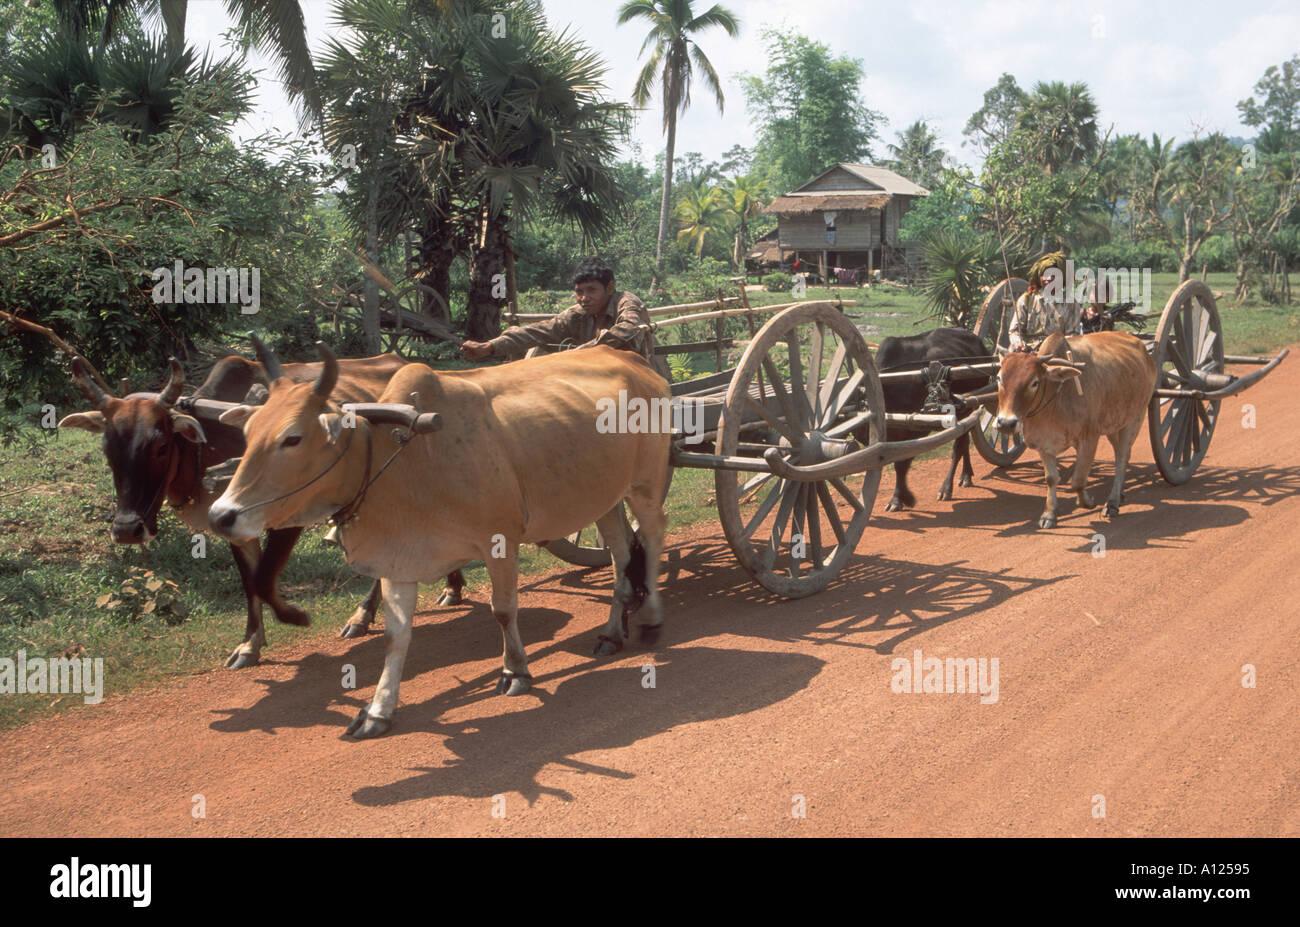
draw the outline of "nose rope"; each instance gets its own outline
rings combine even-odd
[[[263,506],[271,504],[293,496],[317,482],[333,469],[347,454],[350,450],[355,428],[349,430],[349,436],[347,445],[333,461],[319,474],[298,488],[268,500],[244,507],[239,514],[247,513]]]

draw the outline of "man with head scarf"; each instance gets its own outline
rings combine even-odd
[[[1029,287],[1017,301],[1008,332],[1011,350],[1035,350],[1051,333],[1058,332],[1070,336],[1081,333],[1081,315],[1079,305],[1061,291],[1060,284],[1067,259],[1063,251],[1046,255],[1032,266],[1029,276]],[[1045,290],[1045,278],[1052,267],[1058,271],[1056,294]]]

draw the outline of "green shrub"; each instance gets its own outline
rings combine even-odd
[[[762,284],[766,292],[788,292],[792,289],[793,283],[793,279],[791,275],[783,272],[777,272],[766,275],[762,279]]]

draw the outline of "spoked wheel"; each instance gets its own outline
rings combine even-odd
[[[592,524],[565,538],[546,542],[544,548],[560,559],[577,566],[590,567],[599,567],[611,564],[611,552],[596,526]],[[623,507],[624,530],[629,538],[637,526],[635,519],[628,520],[626,503]],[[668,473],[668,484],[671,485],[674,469],[669,466]],[[667,485],[665,491],[665,499],[667,494]]]
[[[982,307],[975,326],[975,332],[982,339],[996,352],[996,347],[1009,348],[1008,328],[1013,318],[1015,304],[1018,299],[1028,288],[1028,282],[1021,278],[1008,278],[999,283],[989,294]]]
[[[994,426],[997,414],[987,409],[980,416],[979,426],[972,431],[975,447],[982,458],[995,467],[1009,468],[1024,453],[1025,447],[1022,433],[1018,432],[1008,435],[1001,432]]]
[[[1001,282],[990,292],[983,305],[975,326],[977,335],[996,352],[998,347],[1009,348],[1008,329],[1013,317],[1015,302],[1028,288],[1028,282],[1020,278],[1009,278]],[[974,444],[981,457],[996,467],[1009,467],[1023,454],[1025,447],[1022,434],[1017,433],[1010,436],[999,433],[993,424],[997,414],[986,410],[981,416],[980,427],[973,431]]]
[[[719,426],[718,455],[753,459],[763,472],[718,469],[714,475],[720,520],[729,543],[744,568],[766,589],[793,599],[819,592],[840,571],[855,548],[867,524],[881,477],[879,468],[847,477],[811,482],[788,481],[769,472],[762,457],[772,447],[793,464],[807,465],[834,458],[883,439],[886,420],[883,396],[871,352],[860,332],[832,303],[822,302],[791,307],[775,315],[750,342],[730,383]],[[849,513],[840,512],[841,500],[849,506]]]
[[[1184,390],[1215,390],[1225,385],[1223,338],[1216,302],[1209,288],[1202,281],[1190,280],[1180,286],[1170,298],[1161,317],[1153,354],[1157,369],[1156,388]],[[1149,405],[1148,428],[1154,457],[1164,480],[1173,485],[1180,485],[1190,479],[1207,452],[1217,419],[1220,403],[1189,397],[1162,397],[1154,393]]]

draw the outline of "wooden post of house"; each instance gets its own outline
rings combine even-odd
[[[827,281],[827,277],[828,253],[824,248],[820,254],[820,275],[824,285]]]

